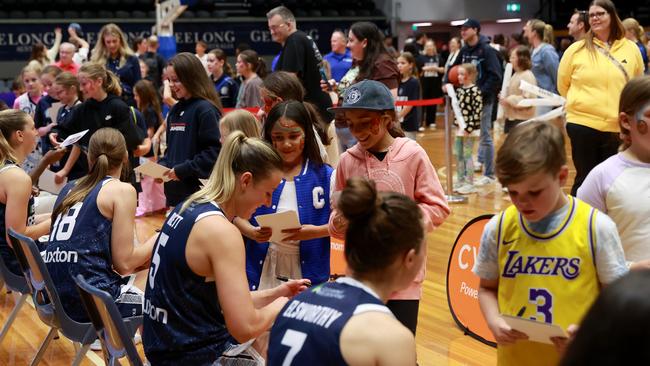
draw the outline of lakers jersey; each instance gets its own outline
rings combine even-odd
[[[599,293],[599,285],[595,262],[596,241],[595,220],[597,211],[584,202],[569,196],[569,209],[561,223],[549,233],[541,234],[533,231],[514,205],[502,212],[498,222],[497,237],[499,271],[498,304],[501,313],[547,323],[555,324],[565,329],[572,324],[578,324]],[[553,345],[527,341],[519,341],[512,345],[498,346],[498,365],[556,365],[559,361],[559,356]]]

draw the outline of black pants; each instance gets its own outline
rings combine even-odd
[[[392,312],[397,319],[415,335],[417,326],[419,306],[419,300],[390,300],[387,302],[387,306]]]
[[[571,194],[575,196],[579,188],[589,173],[594,167],[613,155],[617,153],[620,142],[618,133],[606,132],[599,131],[585,126],[572,123],[567,123],[566,129],[570,138],[573,161],[576,169],[576,175],[574,183],[571,190]]]

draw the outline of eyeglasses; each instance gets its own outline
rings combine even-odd
[[[599,11],[601,12],[589,13],[588,15],[590,19],[598,19],[602,18],[607,14],[609,14],[605,11]]]
[[[275,31],[284,25],[288,23],[281,23],[277,25],[269,25],[269,28],[271,31]]]

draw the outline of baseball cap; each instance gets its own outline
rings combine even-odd
[[[461,27],[466,28],[475,28],[479,30],[480,30],[480,22],[474,19],[468,18],[467,18],[463,24],[462,23]]]
[[[336,112],[353,109],[376,110],[376,111],[391,110],[395,109],[395,103],[391,92],[386,85],[380,82],[372,80],[364,80],[352,85],[345,90],[343,97],[343,102],[341,106],[337,107],[327,108],[331,112]]]

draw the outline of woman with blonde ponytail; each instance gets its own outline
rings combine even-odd
[[[34,200],[32,196],[32,180],[19,166],[34,149],[38,140],[38,134],[33,119],[25,112],[17,110],[5,110],[0,112],[0,256],[10,271],[18,275],[22,273],[21,269],[7,238],[7,229],[11,228],[18,232],[35,239],[48,233],[50,223],[49,219],[34,226]]]
[[[250,292],[246,278],[244,246],[241,234],[232,222],[237,216],[247,220],[259,205],[270,205],[272,195],[282,178],[282,160],[271,146],[257,138],[248,138],[240,131],[234,131],[227,138],[208,181],[202,189],[192,195],[172,211],[164,224],[154,249],[145,296],[144,336],[143,343],[146,356],[152,365],[211,364],[232,344],[231,338],[242,343],[258,336],[268,329],[287,299],[305,289],[309,280],[290,280],[272,289]]]
[[[644,64],[644,71],[647,75],[648,71],[648,64],[649,62],[648,53],[645,45],[647,41],[644,28],[640,25],[636,19],[632,18],[627,18],[622,21],[623,26],[625,29],[625,37],[636,44],[641,54]]]
[[[102,128],[95,132],[90,140],[88,151],[89,173],[84,177],[69,183],[61,190],[51,217],[53,223],[48,245],[44,257],[48,268],[66,311],[75,321],[84,322],[89,320],[86,312],[81,303],[73,278],[80,274],[92,285],[111,294],[124,317],[142,314],[143,291],[133,285],[136,276],[122,277],[132,274],[146,262],[150,260],[155,236],[142,245],[134,245],[134,219],[137,199],[135,190],[130,184],[119,181],[127,161],[127,152],[123,134],[112,128]],[[142,287],[147,275],[142,275],[139,282]]]
[[[145,138],[144,134],[138,130],[129,106],[118,96],[122,92],[119,81],[116,76],[101,64],[90,62],[81,66],[77,76],[84,102],[70,111],[63,121],[53,128],[50,134],[50,142],[57,147],[64,139],[70,135],[86,130],[89,132],[77,143],[82,146],[88,146],[90,138],[98,130],[105,127],[111,127],[120,131],[125,140],[130,159],[135,151]]]

